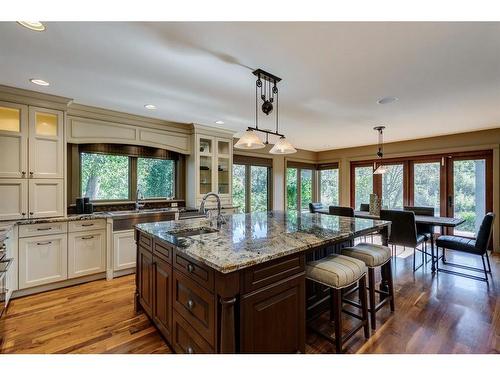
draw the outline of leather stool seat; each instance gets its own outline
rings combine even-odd
[[[342,249],[342,254],[346,256],[351,257],[363,261],[367,267],[378,267],[386,263],[391,257],[391,251],[389,247],[381,245],[368,243],[360,243],[353,247],[347,247]]]
[[[364,262],[344,255],[334,254],[316,261],[308,262],[306,266],[306,278],[330,287],[332,288],[339,289],[346,287],[356,282],[366,274],[367,268]]]

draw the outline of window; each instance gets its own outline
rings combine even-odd
[[[304,211],[309,209],[309,203],[313,202],[317,199],[317,195],[315,191],[317,184],[316,177],[317,179],[316,165],[299,162],[293,162],[289,161],[287,165],[286,176],[286,210],[299,210]]]
[[[271,188],[272,160],[263,158],[246,157],[235,155],[234,160],[232,177],[233,189],[233,205],[240,207],[239,212],[258,212],[271,210]]]
[[[373,191],[373,168],[370,164],[370,166],[356,166],[354,170],[354,184],[355,188],[354,192],[355,202],[354,209],[360,209],[360,204],[369,204],[370,200],[370,195]]]
[[[309,169],[300,169],[300,185],[301,189],[300,196],[300,206],[302,211],[309,209],[309,203],[313,203],[313,170]]]
[[[81,152],[81,185],[81,195],[89,198],[94,201],[97,200],[127,200],[129,197],[129,158],[125,156],[99,154]]]
[[[175,190],[175,162],[171,160],[148,158],[143,158],[139,157],[137,160],[137,188],[144,198],[171,198],[175,196],[174,192]]]
[[[286,180],[287,200],[287,210],[296,210],[298,206],[297,204],[298,198],[298,194],[297,190],[298,182],[297,184],[298,179],[297,170],[296,168],[287,168]]]
[[[91,201],[129,201],[134,200],[138,192],[142,199],[172,199],[183,195],[177,195],[177,166],[182,156],[166,150],[140,146],[111,144],[86,144],[84,145],[71,145],[72,151],[68,153],[68,165],[72,165],[73,155],[79,158],[79,179],[79,186],[72,187],[72,200],[79,196],[89,197]],[[182,160],[179,165],[184,166]]]
[[[440,214],[440,161],[436,162],[422,162],[414,164],[414,206],[423,207],[434,207],[434,214],[438,217]]]
[[[338,168],[333,169],[324,169],[319,171],[320,200],[325,206],[335,205],[339,205],[339,196],[338,185],[339,187],[338,178]]]
[[[382,207],[388,209],[403,209],[403,164],[396,164],[392,165],[386,165],[387,171],[382,176]]]

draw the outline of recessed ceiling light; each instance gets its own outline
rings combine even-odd
[[[155,110],[156,108],[156,106],[152,104],[148,104],[144,105],[145,108],[149,110]]]
[[[30,82],[37,85],[44,86],[49,86],[50,84],[50,83],[41,79],[36,79],[32,78],[31,80],[30,78]]]
[[[216,123],[215,124],[221,125],[224,124],[224,121],[218,120],[214,122]]]
[[[31,30],[41,32],[41,31],[45,31],[45,25],[44,25],[39,21],[17,21],[18,24]]]
[[[377,101],[378,104],[387,104],[395,102],[400,99],[396,98],[398,97],[394,97],[388,96],[389,97],[384,97],[378,100]]]

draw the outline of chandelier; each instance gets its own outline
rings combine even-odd
[[[260,149],[265,147],[269,142],[269,135],[278,137],[277,141],[268,153],[275,154],[290,154],[298,152],[283,134],[279,133],[279,114],[278,89],[277,84],[282,79],[260,69],[257,69],[252,73],[257,77],[255,89],[255,127],[248,127],[245,133],[237,142],[234,147],[240,149]],[[274,131],[263,129],[259,129],[258,124],[259,90],[260,92],[260,98],[262,101],[261,110],[267,116],[273,112],[274,107],[276,107],[276,126]],[[259,132],[265,134],[265,143],[260,139],[257,134]]]
[[[384,174],[388,171],[387,170],[386,166],[382,165],[383,151],[383,131],[385,128],[385,126],[378,126],[373,128],[378,132],[378,148],[377,155],[379,159],[379,164],[377,168],[377,162],[374,162],[374,169],[373,174]]]

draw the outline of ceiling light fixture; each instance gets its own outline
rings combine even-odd
[[[384,97],[378,100],[377,101],[378,104],[387,104],[395,102],[399,100],[397,97],[393,97],[389,96],[390,97]]]
[[[218,120],[214,122],[216,123],[214,124],[223,125],[224,123],[224,121]]]
[[[377,155],[379,159],[379,164],[377,167],[377,162],[374,162],[374,169],[373,174],[383,174],[387,172],[387,168],[383,165],[382,166],[383,150],[383,131],[385,128],[385,126],[378,126],[373,128],[378,132],[378,148]]]
[[[155,110],[156,108],[156,106],[152,104],[148,104],[144,105],[145,108],[149,110]]]
[[[44,24],[39,21],[17,21],[18,24],[24,27],[37,32],[45,31],[46,28]]]
[[[257,76],[255,92],[255,127],[248,127],[245,133],[233,147],[243,149],[259,149],[264,148],[266,144],[269,144],[269,135],[280,137],[274,145],[269,152],[272,154],[290,154],[298,152],[283,134],[279,133],[279,112],[278,89],[277,84],[282,79],[259,68],[252,73]],[[267,116],[273,111],[275,98],[276,100],[276,127],[274,132],[270,130],[259,129],[258,124],[258,109],[259,89],[262,102],[261,109]],[[255,132],[265,133],[266,139],[264,143]]]
[[[49,86],[50,84],[50,83],[41,79],[35,79],[33,78],[29,80],[31,83],[41,86]]]

